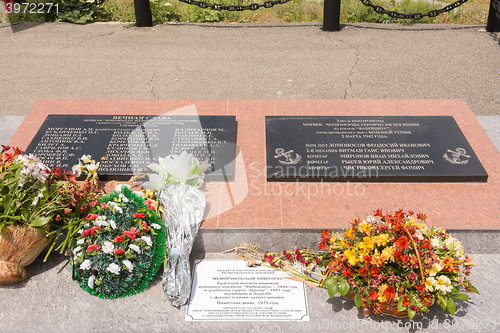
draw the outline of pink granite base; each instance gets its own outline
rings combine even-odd
[[[8,145],[26,148],[48,114],[89,114],[148,115],[163,114],[186,106],[195,105],[199,115],[235,115],[237,122],[237,143],[240,149],[236,164],[236,180],[230,184],[216,183],[207,184],[207,210],[202,228],[224,229],[229,228],[314,229],[346,227],[352,218],[369,216],[376,209],[392,210],[398,208],[426,213],[431,223],[449,229],[483,230],[500,229],[500,154],[464,100],[205,100],[65,99],[39,99],[10,141]],[[489,175],[487,183],[320,183],[266,183],[265,172],[265,118],[269,115],[307,115],[380,116],[409,115],[417,116],[432,115],[453,116]]]

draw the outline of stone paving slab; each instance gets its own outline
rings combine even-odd
[[[321,30],[321,22],[301,23],[224,24],[168,23],[148,28],[125,27],[129,24],[101,24],[75,25],[66,23],[24,24],[26,29],[13,30],[7,25],[0,25],[0,39],[3,60],[0,64],[0,115],[26,115],[39,98],[131,98],[164,99],[171,98],[194,99],[464,99],[476,115],[500,115],[500,74],[500,33],[487,33],[484,26],[417,24],[372,24],[368,23],[342,24],[339,32],[326,32]]]
[[[47,333],[70,332],[80,333],[121,332],[229,332],[353,332],[360,333],[401,332],[500,332],[497,297],[500,284],[498,277],[500,273],[500,255],[481,255],[477,254],[472,256],[476,264],[472,272],[471,279],[473,284],[479,291],[481,295],[473,294],[467,302],[458,301],[456,314],[443,313],[436,303],[425,316],[416,316],[413,321],[406,319],[398,320],[391,317],[371,315],[365,319],[361,311],[356,309],[352,300],[346,297],[336,297],[328,300],[327,290],[306,286],[310,317],[310,322],[276,322],[272,321],[260,322],[185,322],[185,310],[180,310],[171,306],[163,292],[161,285],[161,276],[157,275],[148,289],[140,294],[117,300],[104,300],[87,294],[71,278],[71,272],[66,260],[60,256],[54,255],[44,264],[39,257],[29,268],[31,279],[13,286],[0,286],[0,298],[3,302],[0,317],[3,332],[8,333],[31,332]],[[232,255],[204,254],[207,259],[232,259]]]

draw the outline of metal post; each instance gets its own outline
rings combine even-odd
[[[328,31],[340,31],[340,26],[339,22],[340,20],[340,10],[341,0],[324,0],[324,13],[323,30]]]
[[[498,17],[500,14],[500,8],[495,9],[493,5],[493,4],[495,0],[491,0],[490,3],[489,14],[486,29],[489,32],[500,32],[500,18]]]
[[[149,0],[134,0],[135,13],[136,19],[136,24],[134,24],[138,27],[149,27],[153,26],[152,19],[152,14],[151,12]]]

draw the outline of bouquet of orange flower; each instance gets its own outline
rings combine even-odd
[[[358,308],[363,307],[364,313],[368,314],[371,307],[376,314],[383,313],[398,317],[408,317],[412,319],[418,313],[424,313],[437,301],[443,310],[447,309],[452,315],[456,309],[455,299],[465,301],[469,298],[464,292],[479,292],[471,284],[468,278],[475,263],[466,255],[460,242],[440,228],[428,227],[423,223],[427,217],[423,214],[405,213],[402,209],[393,214],[382,215],[381,210],[377,210],[374,217],[369,217],[364,220],[356,219],[351,221],[352,227],[339,238],[327,230],[323,231],[319,251],[304,248],[280,253],[265,253],[263,264],[284,271],[308,284],[326,288],[330,297],[334,297],[337,293],[351,296]],[[314,267],[324,267],[320,278],[315,277]]]
[[[369,217],[365,220],[355,219],[351,221],[352,227],[344,233],[343,237],[338,238],[327,230],[323,232],[319,250],[327,250],[332,254],[327,264],[329,276],[321,281],[321,285],[327,288],[330,298],[338,293],[345,295],[349,293],[358,308],[363,304],[366,310],[370,305],[374,311],[380,310],[380,304],[393,303],[399,313],[412,319],[417,313],[427,312],[429,307],[437,301],[443,310],[447,309],[453,315],[456,309],[455,299],[466,301],[469,297],[462,292],[479,292],[470,283],[468,278],[475,263],[466,255],[460,242],[440,228],[430,228],[423,223],[427,217],[423,214],[405,213],[402,209],[393,214],[382,214],[381,210],[377,210],[374,217]]]

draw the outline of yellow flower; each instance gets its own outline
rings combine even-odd
[[[382,233],[384,234],[380,234],[374,237],[373,240],[378,246],[384,246],[389,242],[391,238],[390,237],[387,233]]]
[[[360,262],[364,262],[364,256],[368,256],[370,253],[370,249],[365,249],[367,248],[360,250],[358,259]]]
[[[387,296],[383,293],[388,286],[385,284],[381,284],[379,288],[378,298],[377,298],[379,302],[386,302],[387,300]]]
[[[417,223],[417,219],[415,217],[411,216],[405,221],[405,225],[415,225]]]
[[[355,250],[349,250],[351,249],[344,251],[344,254],[348,261],[351,265],[355,265],[357,263],[357,259],[356,255]]]
[[[436,274],[442,270],[442,266],[440,262],[436,262],[431,268],[432,269],[428,270],[427,269],[429,276],[435,276]]]
[[[415,224],[417,228],[418,229],[426,233],[427,233],[428,229],[429,230],[427,226],[425,224],[421,223],[417,223],[419,222],[415,223]]]
[[[369,235],[371,230],[371,225],[366,223],[362,223],[358,225],[359,229],[361,229],[365,234]]]
[[[332,244],[336,242],[337,238],[338,237],[335,237],[333,232],[332,231],[332,235],[330,239],[330,244]]]
[[[371,238],[369,237],[364,237],[363,240],[363,242],[360,242],[358,246],[361,250],[365,250],[362,252],[368,252],[368,253],[373,249],[374,245],[374,244]]]
[[[345,240],[347,239],[343,239],[340,241],[340,245],[345,248],[349,248],[350,247],[347,241]]]
[[[391,247],[388,247],[384,248],[381,254],[382,258],[386,260],[393,260],[393,254],[395,251],[395,249]]]
[[[345,237],[347,237],[353,239],[354,239],[353,233],[353,229],[352,228],[350,229],[346,232],[345,233]]]
[[[378,250],[375,250],[375,252],[372,256],[372,265],[379,266],[379,267],[383,265],[385,261],[385,259],[379,254]]]

